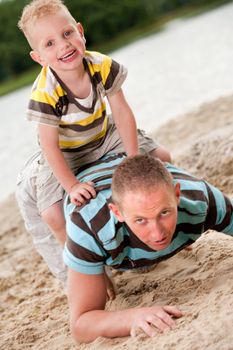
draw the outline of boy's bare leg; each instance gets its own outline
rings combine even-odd
[[[58,242],[63,246],[66,240],[66,229],[65,220],[63,212],[62,201],[60,201],[55,203],[41,213],[42,218],[46,223],[49,227],[50,229],[53,233]]]
[[[171,155],[170,154],[167,150],[167,149],[162,146],[159,146],[158,148],[150,152],[150,155],[154,157],[158,158],[162,161],[165,162],[172,163]]]

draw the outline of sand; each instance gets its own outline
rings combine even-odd
[[[110,339],[99,338],[91,344],[75,345],[71,338],[69,329],[67,301],[61,286],[52,276],[44,263],[34,249],[30,236],[26,231],[15,202],[14,193],[0,205],[0,278],[0,309],[1,313],[0,326],[0,350],[33,349],[65,350],[76,349],[86,350],[107,349],[124,349],[137,350],[156,349],[179,350],[195,349],[228,350],[233,349],[233,268],[233,239],[222,234],[210,231],[195,243],[191,251],[184,250],[168,260],[157,264],[151,271],[142,273],[126,272],[115,276],[118,293],[116,300],[106,306],[111,310],[137,306],[150,306],[154,304],[178,304],[185,315],[177,321],[177,328],[164,334],[158,334],[153,338],[148,338],[142,333],[135,338],[130,337]],[[199,176],[204,177],[230,195],[233,195],[233,96],[227,96],[201,106],[194,111],[184,116],[177,117],[152,134],[171,150],[174,162]]]

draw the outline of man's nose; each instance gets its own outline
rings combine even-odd
[[[160,241],[164,239],[165,237],[165,231],[163,226],[158,221],[154,220],[150,223],[150,236],[152,240],[156,241]]]

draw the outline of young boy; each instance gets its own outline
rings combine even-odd
[[[93,183],[89,182],[80,183],[75,176],[79,168],[100,158],[105,154],[110,152],[114,153],[125,152],[129,157],[138,153],[140,149],[166,161],[170,161],[170,155],[165,149],[157,145],[136,128],[136,124],[133,113],[124,97],[121,86],[127,75],[127,71],[124,67],[108,57],[99,53],[86,51],[83,26],[76,22],[64,4],[59,0],[34,0],[24,8],[19,26],[25,35],[32,49],[30,53],[32,59],[41,65],[42,69],[33,86],[27,113],[27,119],[38,122],[38,131],[39,141],[42,151],[36,177],[37,205],[42,218],[48,225],[59,242],[63,245],[66,237],[64,217],[62,211],[62,200],[64,189],[70,196],[71,202],[79,206],[92,197],[96,195]],[[111,108],[113,120],[106,113],[105,95]]]

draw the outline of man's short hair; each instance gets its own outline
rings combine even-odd
[[[136,190],[143,190],[147,191],[158,186],[162,184],[167,186],[173,189],[172,177],[171,175],[160,160],[149,155],[145,154],[146,155],[137,155],[133,157],[129,157],[124,160],[116,169],[113,175],[112,182],[112,198],[113,202],[119,205],[121,200],[126,192],[132,192]]]
[[[43,17],[44,16],[56,13],[60,10],[65,10],[69,12],[68,8],[65,6],[62,0],[34,0],[27,4],[24,8],[21,17],[18,23],[18,25],[19,29],[23,32],[28,41],[29,41],[30,33],[30,26],[38,19]]]

